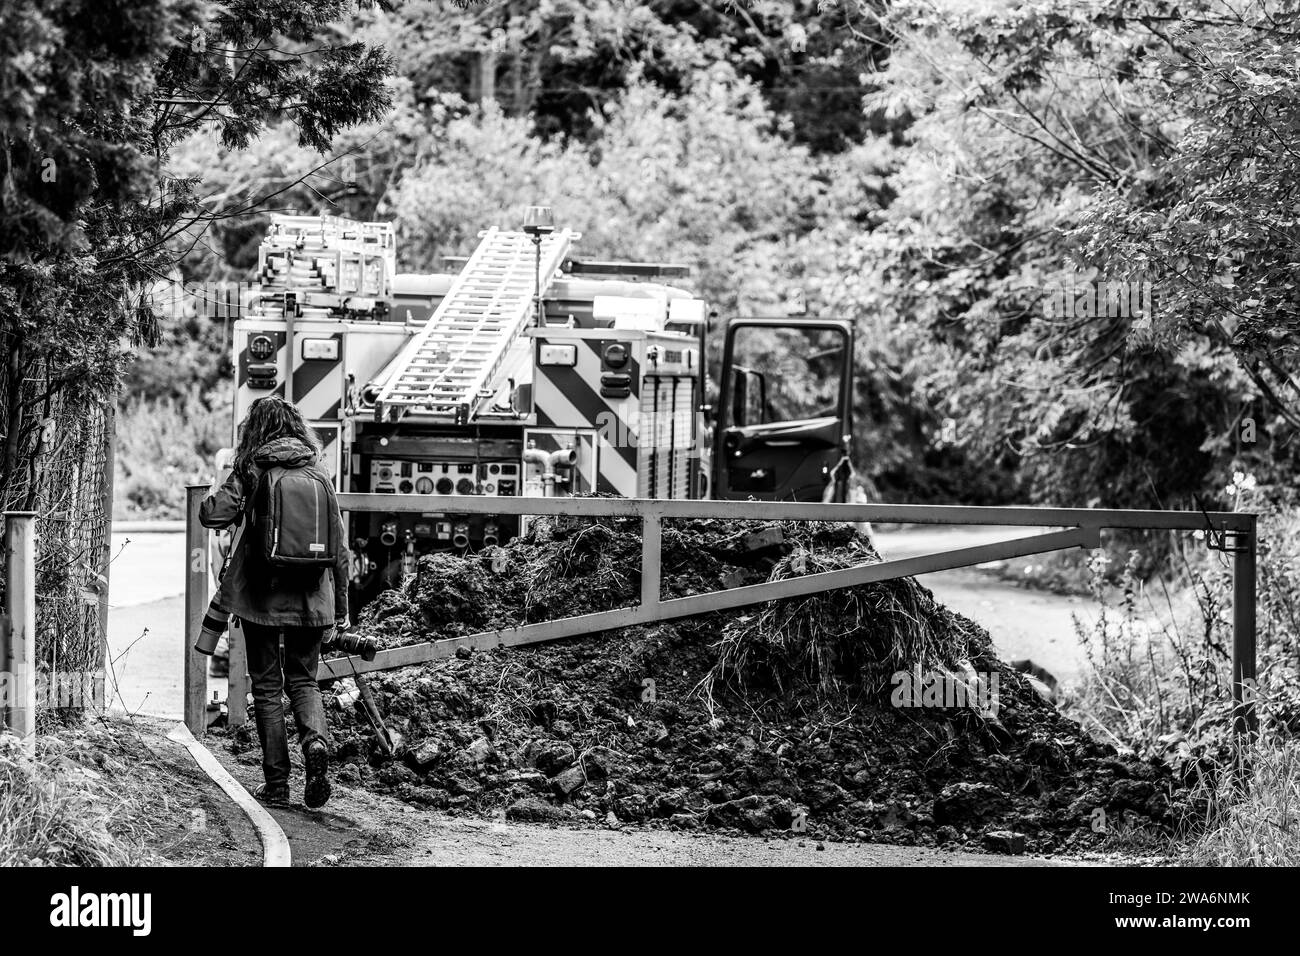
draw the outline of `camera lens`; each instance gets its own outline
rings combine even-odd
[[[374,638],[348,634],[343,634],[337,636],[331,643],[330,649],[360,656],[366,661],[374,660],[379,649],[379,642]]]

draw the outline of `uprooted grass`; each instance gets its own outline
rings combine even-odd
[[[987,651],[973,643],[973,634],[935,602],[930,594],[908,577],[769,603],[727,622],[715,647],[719,658],[699,688],[710,700],[719,682],[730,681],[738,690],[756,682],[786,694],[794,683],[815,687],[823,696],[838,696],[848,688],[872,697],[884,696],[892,674],[919,666],[922,670],[960,666]],[[874,563],[880,559],[864,538],[851,538],[830,551],[817,551],[801,541],[775,563],[767,580],[776,581]]]

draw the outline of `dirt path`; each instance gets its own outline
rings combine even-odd
[[[454,817],[413,807],[393,798],[335,784],[335,796],[323,811],[310,811],[301,805],[271,810],[291,843],[294,865],[463,866],[1079,866],[1083,861],[949,852],[926,848],[864,843],[841,843],[796,837],[770,839],[663,830],[554,827],[548,825],[508,823],[503,820]],[[256,755],[234,757],[216,742],[211,748],[231,773],[250,790],[261,780]],[[301,768],[295,769],[295,796],[300,798]]]
[[[408,866],[949,866],[1057,866],[1065,864],[1044,859],[941,852],[933,849],[871,844],[846,844],[795,839],[763,839],[661,831],[553,829],[488,821],[434,819],[422,820],[410,845],[370,862]]]

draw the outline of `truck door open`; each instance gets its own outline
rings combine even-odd
[[[838,467],[850,455],[853,335],[850,323],[834,320],[742,319],[729,323],[725,339],[714,463],[714,498],[819,501],[826,496],[828,485],[839,482],[831,493],[832,500],[842,500],[847,469]]]

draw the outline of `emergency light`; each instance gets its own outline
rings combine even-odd
[[[537,237],[554,233],[554,223],[552,207],[546,206],[528,206],[525,213],[523,231],[530,236]]]

